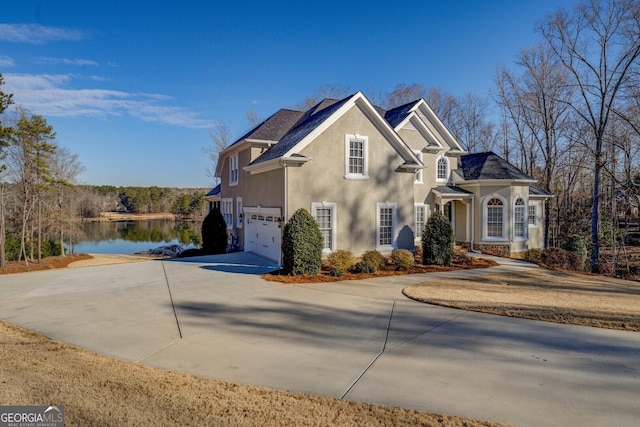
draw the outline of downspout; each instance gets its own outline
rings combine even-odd
[[[471,227],[472,231],[470,245],[470,252],[477,253],[482,253],[474,248],[475,230],[475,225],[476,221],[475,214],[475,201],[473,198],[471,204],[472,210]]]
[[[286,162],[282,162],[284,169],[284,197],[283,218],[281,230],[281,242],[283,237],[284,224],[288,217],[288,170]],[[279,255],[278,264],[282,266],[282,250],[280,250]]]

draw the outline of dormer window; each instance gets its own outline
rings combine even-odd
[[[448,160],[443,156],[438,158],[436,168],[437,173],[437,177],[436,177],[438,181],[446,181],[448,178]]]

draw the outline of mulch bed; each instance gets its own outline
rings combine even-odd
[[[0,268],[0,275],[5,274],[10,274],[46,270],[58,268],[64,268],[73,262],[83,260],[92,259],[93,257],[87,254],[69,254],[71,255],[49,257],[42,259],[40,263],[34,262],[30,262],[26,265],[24,261],[8,261],[5,267]]]
[[[283,283],[316,283],[331,282],[349,280],[357,280],[407,274],[442,272],[467,269],[486,268],[493,267],[497,265],[495,261],[487,259],[466,257],[455,257],[451,266],[424,265],[416,263],[413,267],[406,271],[400,271],[395,269],[395,265],[387,264],[384,269],[376,271],[375,273],[357,273],[347,272],[342,276],[331,276],[329,272],[330,268],[327,264],[323,265],[321,273],[317,275],[300,275],[294,276],[285,274],[283,270],[278,270],[261,275],[265,280]]]

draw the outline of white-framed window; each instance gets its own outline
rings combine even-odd
[[[244,217],[243,210],[243,204],[242,197],[237,197],[236,200],[236,227],[238,228],[242,228],[243,221]]]
[[[426,206],[423,204],[419,204],[417,203],[414,205],[415,209],[415,241],[421,241],[422,239],[423,233],[426,220]]]
[[[336,239],[337,228],[336,223],[337,205],[333,202],[313,202],[311,208],[312,216],[316,219],[323,237],[323,253],[329,253],[337,250]]]
[[[484,238],[492,240],[505,240],[505,218],[506,202],[504,198],[498,195],[491,195],[485,199],[483,208],[485,220],[484,221]]]
[[[449,169],[449,163],[448,159],[444,156],[439,156],[436,162],[436,180],[442,182],[447,181],[448,177]]]
[[[416,173],[415,175],[415,179],[414,183],[417,184],[422,184],[423,182],[423,169],[419,169]],[[423,162],[423,155],[422,151],[414,151],[414,152],[420,161]]]
[[[379,202],[376,204],[377,212],[376,241],[376,250],[385,251],[393,250],[396,232],[397,222],[397,203],[393,202]]]
[[[350,179],[368,179],[368,139],[366,136],[356,135],[345,135],[345,178]]]
[[[223,198],[221,201],[221,212],[222,214],[228,229],[233,229],[233,198]]]
[[[526,231],[525,222],[525,209],[526,205],[524,201],[521,197],[517,197],[514,203],[514,209],[513,213],[514,217],[514,238],[519,239],[524,239],[526,236],[525,229]]]
[[[229,157],[229,185],[234,185],[238,184],[238,154],[234,154]]]
[[[529,202],[528,209],[528,226],[531,227],[537,227],[538,223],[538,219],[537,216],[538,214],[537,203],[533,202]]]

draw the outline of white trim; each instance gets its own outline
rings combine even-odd
[[[236,200],[236,227],[238,228],[242,228],[243,224],[244,215],[243,210],[243,202],[242,197],[237,197]],[[240,217],[241,213],[243,216],[243,218]]]
[[[423,184],[424,182],[424,176],[423,178],[424,173],[422,168],[418,169],[415,173],[414,184]],[[414,152],[422,164],[423,161],[423,155],[422,151],[418,150],[414,150]]]
[[[509,220],[508,211],[508,204],[506,198],[498,194],[494,193],[485,197],[482,203],[483,214],[482,219],[482,232],[483,240],[498,241],[508,241],[507,224]],[[502,203],[502,237],[494,236],[488,236],[488,202],[494,198],[500,200]]]
[[[428,219],[427,214],[427,205],[423,203],[414,203],[414,228],[415,226],[414,241],[417,242],[421,242],[422,238],[421,234]],[[422,208],[423,212],[422,213],[423,216],[422,221],[422,231],[418,226],[418,208]]]
[[[331,246],[328,248],[323,248],[323,254],[327,254],[337,250],[337,204],[334,202],[329,202],[324,201],[320,202],[311,202],[311,214],[317,222],[317,209],[329,209],[331,212]]]
[[[445,183],[448,181],[450,170],[450,163],[449,159],[445,156],[443,155],[439,155],[436,159],[435,170],[436,168],[436,174],[435,179],[436,177],[436,182],[441,183]],[[440,178],[439,175],[439,163],[441,159],[444,160],[444,161],[446,165],[445,178]]]
[[[233,229],[233,206],[234,202],[233,198],[221,198],[221,212],[222,214],[228,229]]]
[[[397,242],[397,202],[376,202],[376,250],[381,251],[389,251],[394,250]],[[392,208],[392,219],[391,240],[391,244],[387,244],[383,245],[380,244],[381,235],[380,230],[381,225],[380,210],[383,208]]]
[[[529,200],[527,207],[527,223],[529,228],[537,228],[539,224],[540,220],[539,215],[540,209],[540,205],[541,205],[540,201],[534,200],[536,201]],[[534,207],[535,211],[534,216],[534,220],[533,224],[529,222],[529,209]]]
[[[526,226],[528,223],[528,204],[526,199],[522,195],[518,194],[513,200],[512,209],[512,232],[514,241],[522,241],[527,240],[528,236],[528,226]],[[522,214],[523,216],[523,236],[516,236],[516,202],[521,199],[523,203],[521,206],[523,210]]]
[[[343,178],[353,180],[364,180],[369,179],[368,172],[368,138],[369,137],[357,134],[345,134],[345,174]],[[362,142],[363,160],[363,173],[354,173],[350,172],[350,154],[351,142]]]
[[[229,156],[229,186],[234,186],[238,185],[239,179],[239,161],[238,152]],[[234,175],[234,170],[235,172],[235,178]]]

